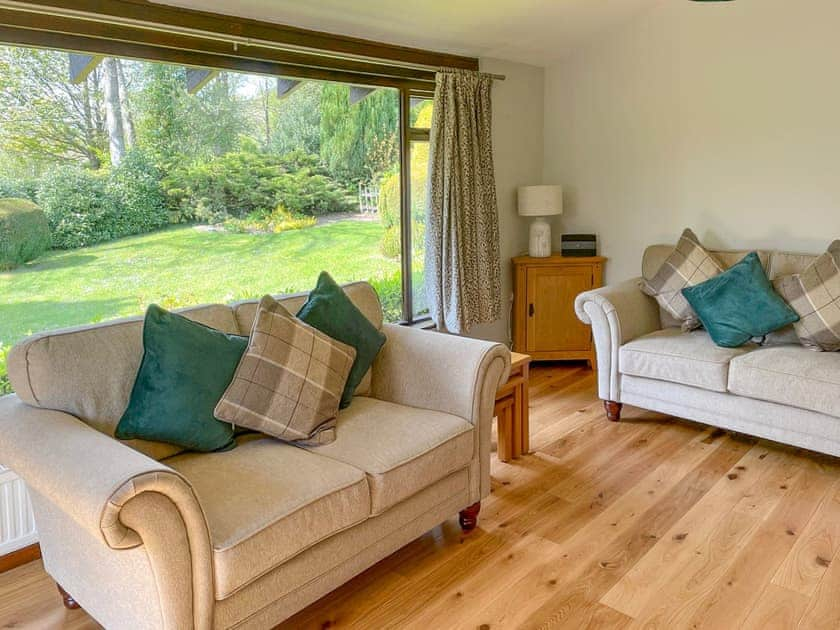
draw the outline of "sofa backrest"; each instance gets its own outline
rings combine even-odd
[[[755,250],[770,280],[774,280],[780,276],[800,273],[818,256],[811,254],[801,254],[767,250]],[[650,281],[674,249],[674,245],[651,245],[646,248],[642,261],[642,276]],[[736,263],[753,250],[711,250],[728,268]],[[769,341],[775,343],[796,343],[797,339],[793,326],[789,326],[768,336]],[[660,318],[662,327],[676,327],[680,325],[668,312],[660,308]]]
[[[97,430],[112,435],[127,405],[133,383],[142,358],[142,316],[109,321],[105,323],[46,332],[30,336],[12,348],[7,363],[9,377],[16,394],[25,402],[33,406],[63,411],[79,418]],[[227,333],[248,335],[255,315],[258,299],[230,305],[203,305],[175,311],[189,318]],[[382,327],[382,311],[377,295],[368,283],[354,283],[345,286],[346,293],[378,329]],[[181,451],[176,447],[159,443],[131,440],[129,445],[156,459],[167,457]],[[275,296],[292,312],[296,312],[306,299],[306,294]],[[370,376],[360,385],[360,393],[370,389]]]
[[[711,250],[728,268],[752,251],[757,251],[762,264],[770,279],[774,280],[779,276],[802,272],[818,256],[811,254],[801,254],[767,250]],[[644,278],[650,280],[674,249],[674,245],[650,245],[644,252],[642,263],[642,274]]]

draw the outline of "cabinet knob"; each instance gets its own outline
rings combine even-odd
[[[534,315],[535,310],[534,305],[532,302],[530,305],[529,303],[528,311],[529,317],[533,317]]]

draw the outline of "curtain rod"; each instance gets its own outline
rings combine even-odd
[[[479,70],[477,71],[446,67],[441,67],[436,70],[436,72],[441,73],[445,73],[474,72],[478,74],[482,74],[494,80],[504,81],[507,77],[505,75],[483,72]]]

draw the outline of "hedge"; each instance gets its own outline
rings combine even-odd
[[[43,254],[51,245],[50,229],[44,212],[36,205],[29,200],[16,198],[2,198],[0,202],[0,270],[8,270],[30,261]]]
[[[262,152],[252,147],[192,163],[185,162],[174,167],[162,182],[171,205],[178,210],[182,221],[198,221],[216,224],[231,218],[243,219],[249,216],[269,215],[278,204],[293,213],[312,216],[353,210],[355,200],[342,186],[327,176],[318,163],[318,158],[297,152],[284,156],[277,156]]]
[[[120,166],[111,171],[96,172],[77,167],[58,168],[44,176],[38,186],[37,200],[46,214],[53,235],[53,246],[60,249],[72,249],[131,235],[154,231],[170,223],[166,197],[160,183],[162,175],[148,156],[134,149],[126,155]]]

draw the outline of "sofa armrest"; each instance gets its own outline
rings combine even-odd
[[[578,295],[575,301],[575,308],[578,318],[583,322],[592,326],[597,356],[599,395],[602,399],[620,402],[620,393],[618,381],[618,353],[621,346],[627,342],[661,328],[659,309],[655,299],[643,293],[639,287],[640,278],[634,278],[620,283],[585,292]]]
[[[390,324],[383,327],[387,340],[374,364],[373,371],[372,394],[376,398],[410,406],[435,410],[456,415],[476,425],[480,417],[482,396],[489,393],[494,395],[500,384],[507,378],[510,368],[510,351],[502,344]]]
[[[449,413],[463,418],[474,425],[476,437],[475,457],[481,474],[473,476],[471,496],[475,502],[490,493],[489,469],[491,425],[496,392],[501,384],[507,380],[510,370],[510,351],[502,344],[390,324],[383,327],[387,340],[373,366],[372,397],[414,407]]]
[[[160,591],[162,608],[177,618],[191,617],[191,625],[208,629],[212,624],[213,593],[210,538],[205,516],[191,485],[175,470],[138,452],[66,413],[28,406],[14,394],[0,398],[0,461],[18,474],[33,491],[113,550],[128,549],[146,544]],[[185,580],[190,601],[183,602]],[[178,549],[172,545],[183,547],[186,541],[188,549]]]

